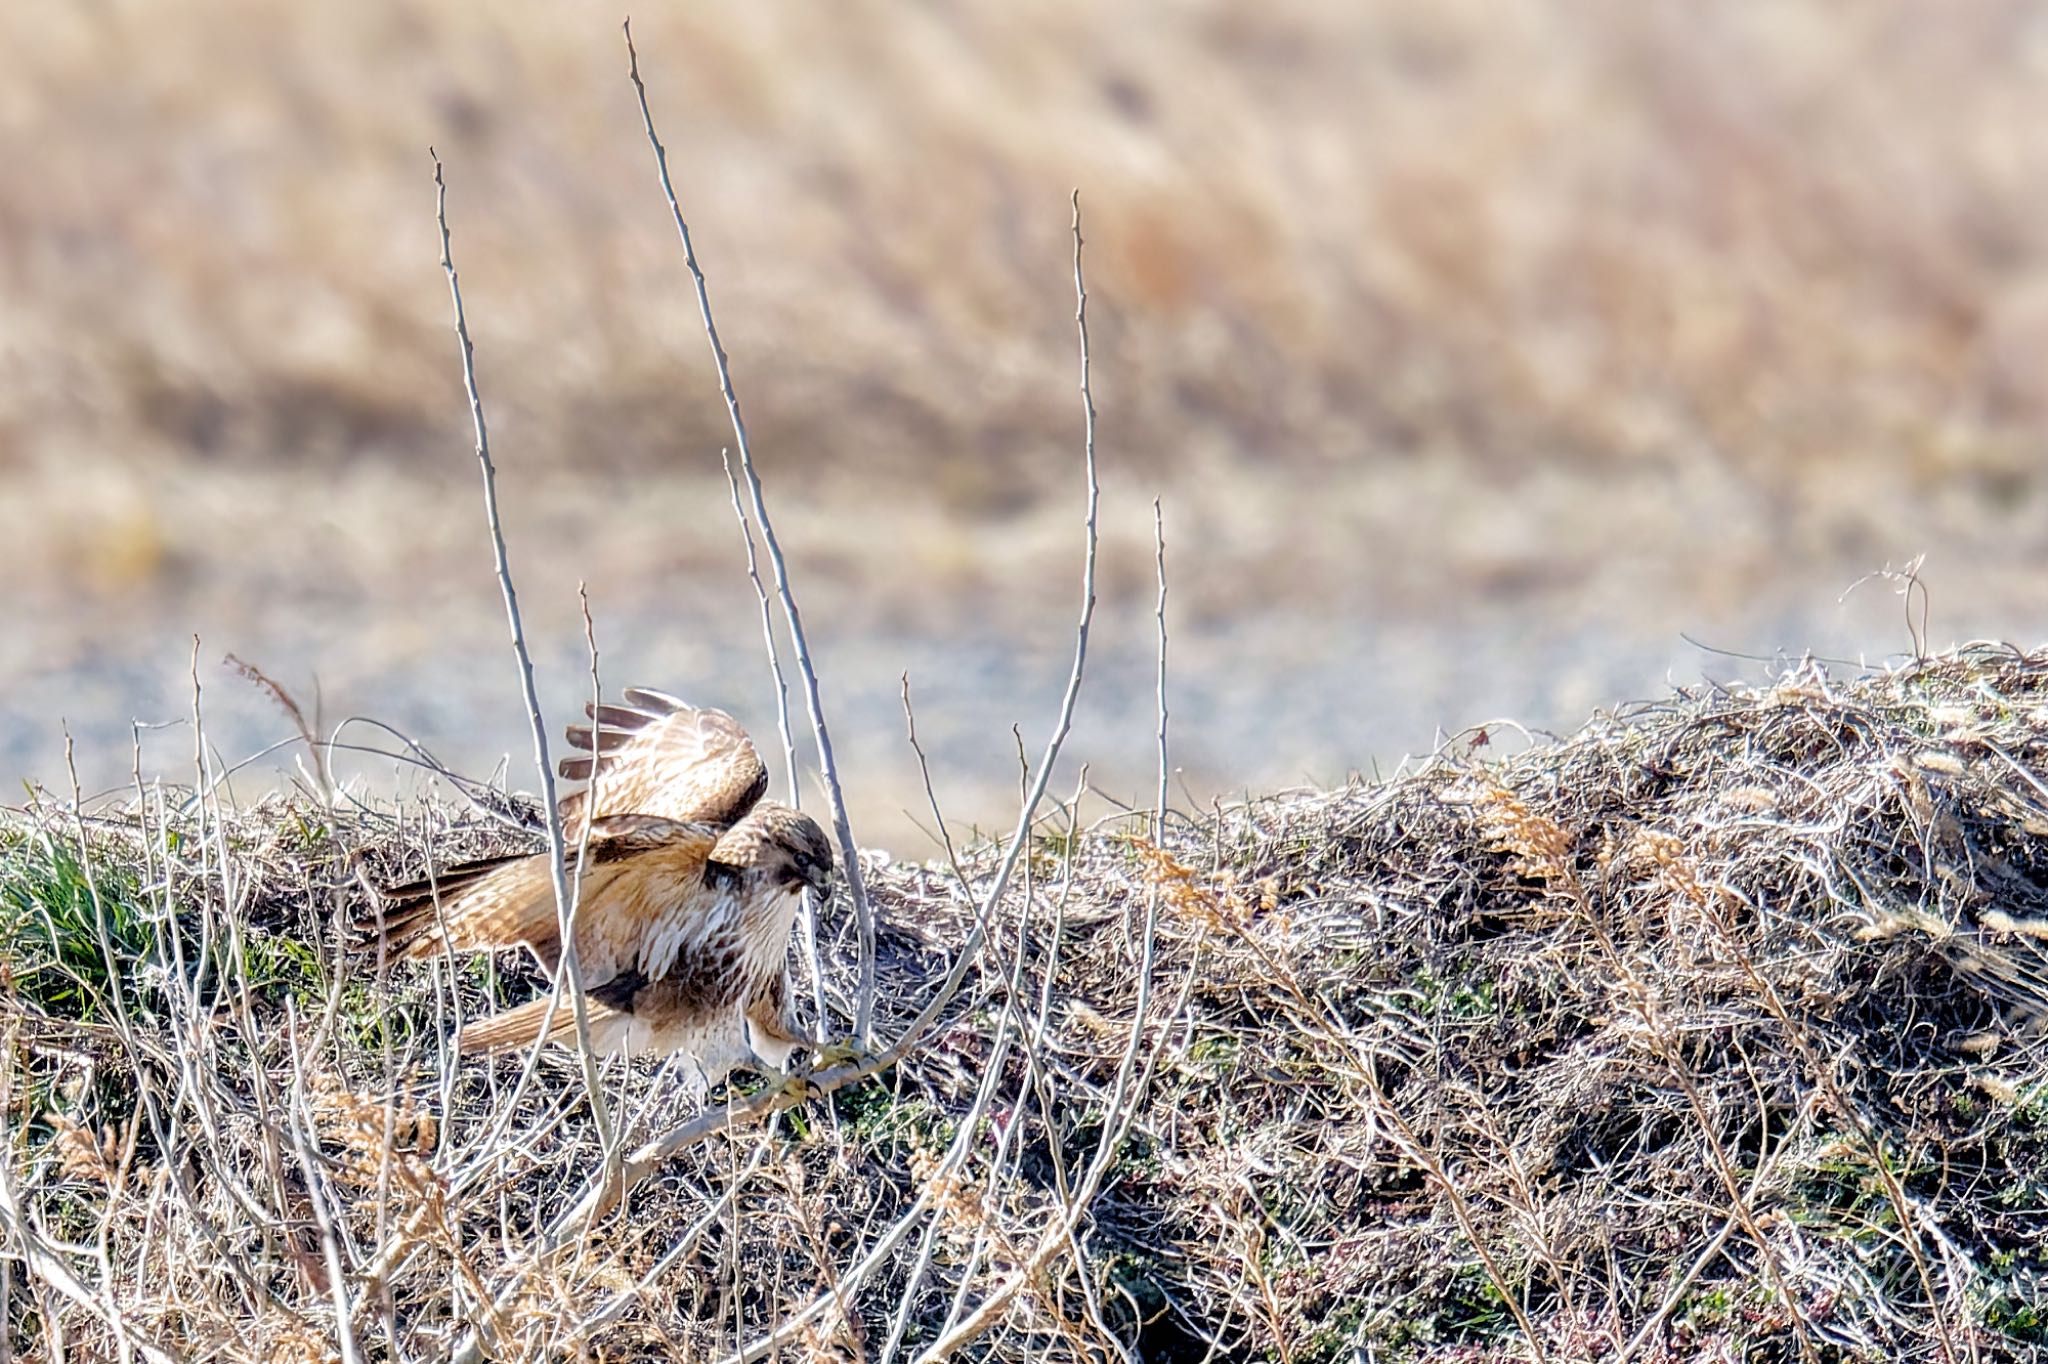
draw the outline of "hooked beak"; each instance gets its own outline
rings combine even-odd
[[[800,872],[792,866],[784,873],[781,880],[791,894],[801,895],[807,891],[815,895],[820,905],[830,900],[833,881],[833,871],[828,867],[813,866]]]

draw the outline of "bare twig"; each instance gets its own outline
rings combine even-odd
[[[1083,603],[1077,631],[1075,656],[1055,726],[1021,805],[1019,820],[991,888],[982,904],[976,927],[956,957],[947,978],[890,1052],[906,1054],[957,990],[967,968],[986,939],[989,916],[999,902],[1024,848],[1029,844],[1032,825],[1071,725],[1084,672],[1096,598],[1095,583],[1100,492],[1097,470],[1095,434],[1096,415],[1092,397],[1079,191],[1072,195],[1076,318],[1080,352],[1080,388],[1084,412],[1084,458],[1087,486],[1083,572]],[[1043,1242],[1019,1282],[1036,1272],[1072,1231],[1069,1222]],[[977,1313],[947,1337],[961,1343],[979,1336],[993,1324],[994,1313]],[[779,1332],[764,1338],[727,1364],[745,1364],[771,1347]],[[1133,1026],[1136,1031],[1143,1016],[1141,1010]],[[928,1350],[921,1360],[938,1357]]]
[[[760,575],[756,544],[748,514],[742,502],[738,477],[732,466],[729,450],[721,449],[721,463],[728,482],[730,502],[740,530],[746,553],[747,575],[755,593],[761,618],[764,646],[775,687],[778,734],[783,750],[788,798],[792,806],[801,808],[802,796],[789,708],[789,687],[782,665],[774,627],[772,598]]]
[[[304,1058],[300,1050],[296,1017],[287,1000],[287,1032],[293,1064],[293,1082],[286,1107],[285,1121],[306,1185],[306,1191],[319,1232],[331,1298],[334,1309],[338,1346],[343,1364],[360,1364],[362,1353],[355,1334],[352,1307],[334,1219],[329,1209],[329,1194],[307,1134],[314,1127],[305,1092]]]
[[[225,665],[270,697],[292,722],[312,764],[311,784],[322,806],[332,806],[337,793],[332,770],[332,753],[320,740],[320,708],[316,685],[315,715],[310,721],[297,700],[288,689],[257,666],[230,652],[223,659]]]
[[[1156,610],[1158,639],[1157,714],[1156,736],[1158,763],[1156,800],[1153,830],[1154,845],[1163,847],[1169,773],[1167,732],[1169,713],[1167,693],[1167,663],[1168,635],[1166,615],[1168,589],[1162,504],[1155,496],[1154,503],[1156,562],[1158,592]]]
[[[761,618],[764,644],[776,690],[776,718],[784,759],[788,800],[793,807],[801,808],[802,795],[789,708],[789,691],[775,635],[771,598],[760,576],[755,541],[747,513],[741,501],[739,484],[727,451],[721,451],[721,462],[728,481],[731,504],[742,535],[746,556],[748,577],[756,595]],[[810,969],[814,1011],[819,1029],[826,1029],[824,962],[819,948],[817,903],[808,893],[801,900],[801,922],[806,958]]]
[[[655,155],[659,179],[685,253],[735,438],[735,446],[771,566],[805,694],[853,911],[859,948],[858,975],[853,1036],[864,1044],[870,1039],[874,1003],[875,927],[858,849],[852,833],[821,696],[820,684],[780,543],[773,528],[726,355],[713,319],[705,277],[696,259],[690,233],[669,174],[665,148],[656,131],[638,65],[628,19],[624,28],[629,57],[629,75],[636,92],[645,132]]]
[[[567,880],[564,832],[557,801],[554,770],[498,509],[495,467],[490,453],[485,415],[475,373],[473,345],[468,332],[456,268],[453,261],[446,207],[447,192],[441,161],[436,153],[433,158],[441,263],[449,286],[464,386],[474,430],[476,452],[482,477],[486,518],[493,549],[495,571],[504,602],[530,728],[541,791],[552,887],[556,901],[564,979],[570,992],[586,1092],[606,1150],[617,1144],[599,1072],[592,1056],[588,1014],[576,944],[576,903]]]

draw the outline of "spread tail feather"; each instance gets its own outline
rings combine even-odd
[[[531,1046],[539,1037],[552,997],[545,995],[526,1003],[466,1024],[458,1034],[457,1049],[463,1055],[494,1054]],[[547,1023],[547,1038],[552,1041],[574,1045],[576,1023],[573,1006],[566,998],[555,1009],[553,1020]],[[617,1015],[617,1011],[594,1000],[585,1000],[596,1049],[605,1050],[606,1024]]]

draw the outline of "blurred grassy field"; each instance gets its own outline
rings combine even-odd
[[[1152,494],[1165,497],[1173,548],[1180,735],[1189,793],[1337,777],[1499,712],[1554,724],[1662,681],[1742,665],[1692,650],[1681,630],[1745,652],[1885,653],[1907,645],[1899,604],[1855,578],[1927,551],[1937,637],[2038,634],[2048,290],[2048,19],[2027,3],[1490,3],[1056,4],[673,7],[636,16],[643,62],[850,745],[849,776],[875,830],[905,842],[918,797],[894,702],[906,666],[963,814],[990,817],[1011,777],[1010,723],[1049,711],[1073,610],[1077,431],[1066,193],[1085,195],[1108,499],[1103,673],[1079,745],[1108,789],[1136,795],[1148,768]],[[185,714],[195,631],[217,739],[239,752],[285,730],[216,667],[229,649],[351,711],[382,715],[470,767],[523,748],[434,251],[427,145],[441,149],[513,541],[551,702],[585,687],[574,583],[589,581],[609,679],[684,687],[765,723],[769,694],[717,460],[727,434],[682,264],[638,128],[614,12],[581,3],[275,5],[110,3],[0,9],[0,568],[10,589],[0,647],[0,757],[53,780],[68,718],[91,786],[126,776],[130,720]]]

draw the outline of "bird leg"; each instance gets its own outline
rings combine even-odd
[[[795,1055],[800,1051],[814,1051],[817,1045],[812,1039],[793,1029],[777,1010],[763,1010],[748,1013],[745,1026],[746,1042],[762,1073],[772,1075],[787,1075],[793,1072]]]
[[[812,1072],[842,1064],[867,1060],[874,1054],[864,1043],[850,1036],[830,1041],[807,1036],[794,1028],[780,1009],[772,1006],[756,1009],[748,1014],[746,1028],[748,1044],[764,1072],[786,1076]],[[799,1050],[809,1055],[799,1071],[796,1067],[795,1055]]]
[[[811,1069],[815,1070],[846,1063],[867,1061],[875,1054],[868,1046],[852,1034],[830,1042],[819,1041],[810,1045],[811,1059]]]

